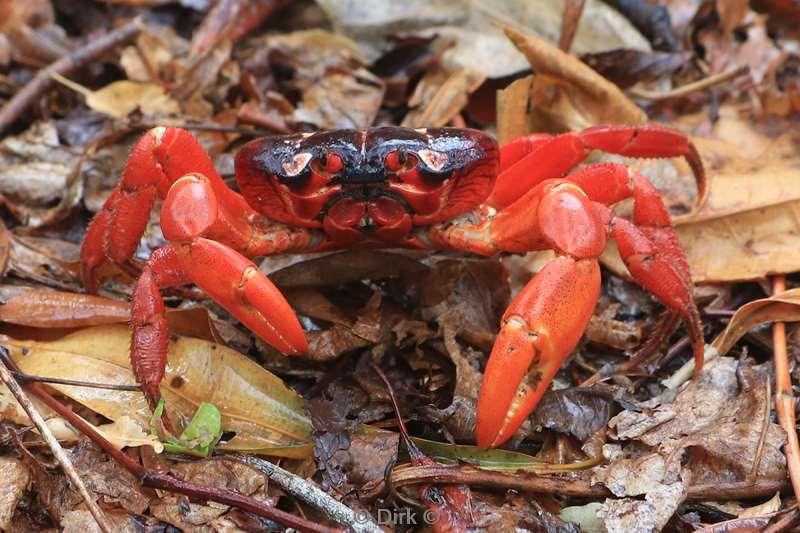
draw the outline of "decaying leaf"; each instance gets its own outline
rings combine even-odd
[[[680,392],[673,403],[665,403],[649,413],[624,411],[610,421],[609,426],[613,428],[617,439],[636,439],[653,448],[670,461],[665,466],[668,471],[677,467],[683,458],[685,467],[691,471],[693,483],[713,483],[725,479],[744,479],[750,476],[775,479],[785,475],[785,459],[780,450],[786,440],[783,430],[769,419],[769,399],[764,375],[756,369],[741,367],[734,358],[723,357],[710,361],[699,377]],[[761,446],[762,432],[765,436]]]
[[[749,331],[760,325],[780,321],[789,322],[800,321],[800,289],[792,289],[770,297],[749,302],[739,308],[730,320],[724,331],[715,339],[713,344],[721,355],[727,354],[737,341]]]
[[[0,478],[4,480],[0,487],[0,529],[7,531],[18,504],[24,495],[30,481],[30,473],[27,467],[19,460],[9,457],[4,457],[0,459]]]
[[[277,378],[246,357],[226,347],[198,339],[180,337],[170,343],[167,370],[162,389],[169,415],[191,417],[201,402],[213,403],[222,412],[223,428],[236,434],[219,448],[302,458],[310,452],[310,424],[304,412],[302,400]],[[12,350],[14,359],[23,371],[31,374],[82,380],[88,378],[105,383],[134,384],[135,380],[129,368],[130,331],[126,325],[109,325],[83,329],[52,342],[39,342],[12,338],[4,342]],[[56,389],[112,421],[126,415],[145,428],[149,427],[150,413],[141,394],[55,385]]]
[[[484,82],[485,76],[480,72],[467,68],[462,68],[450,74],[444,72],[444,76],[439,75],[439,71],[433,71],[425,76],[417,86],[415,92],[409,101],[409,105],[415,108],[406,115],[401,125],[407,127],[415,128],[430,127],[441,127],[446,125],[468,104],[468,96]],[[437,80],[430,83],[425,82],[432,79]]]
[[[0,199],[16,218],[29,226],[35,227],[63,219],[79,200],[82,193],[82,181],[77,178],[77,170],[79,151],[61,143],[55,124],[41,121],[19,135],[6,137],[0,143]]]
[[[61,76],[54,74],[60,82],[84,96],[88,106],[96,111],[118,118],[123,118],[138,109],[144,114],[150,116],[176,114],[180,111],[178,103],[159,86],[154,84],[124,80],[114,82],[100,89],[93,91]]]
[[[50,327],[72,327],[127,322],[130,318],[130,305],[127,303],[91,295],[66,292],[29,289],[13,286],[1,286],[0,291],[2,302],[0,309],[0,321],[20,325],[45,328]]]
[[[232,461],[221,458],[212,458],[204,461],[175,463],[170,468],[172,474],[182,480],[200,485],[223,487],[268,503],[273,504],[273,498],[267,495],[266,477],[260,471],[236,461]],[[228,506],[211,503],[190,502],[183,496],[167,493],[157,501],[151,503],[150,510],[153,516],[185,531],[211,531],[213,522],[228,511]]]
[[[505,27],[506,35],[525,55],[535,75],[515,81],[498,96],[498,141],[504,143],[531,132],[559,132],[567,130],[581,130],[593,125],[605,123],[630,124],[640,124],[646,121],[646,114],[625,96],[620,89],[573,56],[562,51],[556,46],[534,35],[522,33],[510,27]]]

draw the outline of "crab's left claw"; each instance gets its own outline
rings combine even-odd
[[[561,256],[548,263],[526,286],[515,299],[503,316],[501,328],[485,370],[477,408],[476,436],[478,445],[482,448],[496,447],[509,439],[524,421],[547,390],[553,378],[565,359],[578,343],[593,312],[599,294],[600,282],[599,266],[595,258],[583,259]]]

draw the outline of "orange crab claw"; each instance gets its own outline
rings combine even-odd
[[[568,355],[578,343],[595,307],[600,287],[600,271],[596,259],[576,259],[562,255],[549,263],[524,287],[503,316],[501,329],[495,343],[485,371],[477,407],[476,438],[480,448],[496,447],[508,440],[528,416],[548,388],[553,378]]]

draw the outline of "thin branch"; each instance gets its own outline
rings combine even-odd
[[[140,19],[137,18],[127,24],[99,38],[88,41],[84,47],[65,56],[41,70],[0,109],[0,134],[4,131],[38,98],[49,88],[53,81],[52,73],[66,75],[78,69],[99,57],[112,48],[129,40],[134,37],[142,30],[143,26]]]
[[[572,45],[580,19],[583,12],[586,0],[565,0],[561,24],[559,43],[559,48],[568,54]]]
[[[525,472],[510,473],[478,469],[468,466],[409,466],[395,469],[391,476],[391,484],[396,487],[418,484],[463,484],[501,489],[566,496],[593,498],[613,497],[612,493],[600,484],[593,484],[587,479],[572,479],[549,476],[542,476]],[[687,498],[694,501],[711,499],[720,500],[761,497],[771,495],[785,487],[785,479],[768,479],[755,481],[723,481],[707,484],[689,485]]]
[[[0,377],[17,401],[22,407],[38,430],[41,436],[48,446],[65,473],[86,503],[88,509],[100,528],[105,533],[111,533],[117,530],[103,512],[92,497],[75,469],[66,453],[47,426],[45,421],[22,388],[4,364],[0,364]]]
[[[785,323],[776,321],[773,325],[773,337],[774,363],[776,378],[776,409],[779,422],[786,433],[787,437],[785,452],[790,477],[796,500],[800,495],[800,446],[796,429],[795,408],[795,399],[793,395],[789,370]],[[778,275],[773,278],[773,296],[785,291],[785,275]]]
[[[627,93],[636,98],[654,101],[682,97],[697,91],[703,90],[726,82],[749,72],[749,67],[745,65],[733,70],[713,75],[679,87],[666,92],[654,92],[641,89],[630,89]]]
[[[341,529],[333,528],[314,522],[284,511],[266,503],[226,488],[205,486],[183,481],[168,474],[148,470],[131,457],[115,447],[100,434],[89,424],[54,397],[50,393],[42,384],[34,382],[23,385],[24,389],[38,398],[64,418],[125,469],[138,478],[144,486],[187,495],[195,500],[212,501],[244,510],[302,532],[313,533],[342,533]],[[0,345],[0,366],[12,371],[20,371],[5,348]]]
[[[283,491],[324,512],[330,519],[342,524],[348,525],[356,533],[383,533],[382,529],[375,523],[370,515],[366,513],[358,513],[335,499],[314,485],[270,462],[253,456],[235,455],[233,458],[259,470],[269,477],[271,481],[280,487]]]
[[[22,372],[12,372],[13,377],[18,381],[23,382],[34,382],[72,386],[90,388],[103,389],[128,392],[137,392],[141,391],[140,385],[127,385],[107,383],[88,382],[84,381],[60,378],[33,375]]]

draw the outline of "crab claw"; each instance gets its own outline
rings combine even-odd
[[[234,250],[216,241],[196,237],[189,246],[180,248],[178,253],[184,271],[190,279],[213,299],[265,341],[283,353],[293,355],[304,353],[308,346],[304,332],[293,310],[275,285],[250,261]]]
[[[485,371],[477,406],[476,439],[481,448],[497,447],[508,440],[533,410],[569,353],[575,348],[591,317],[599,295],[600,275],[598,263],[595,258],[577,259],[567,256],[560,256],[550,262],[524,287],[503,316],[500,332],[496,340]]]

